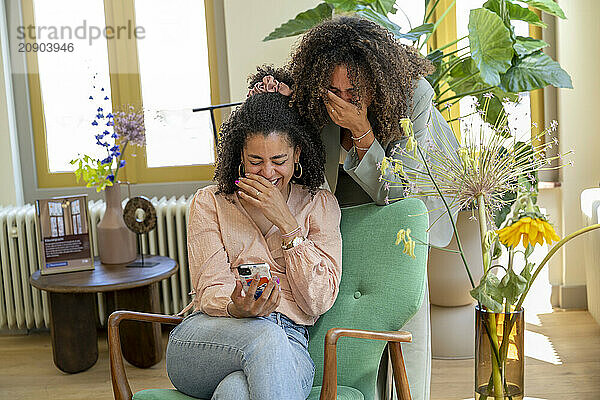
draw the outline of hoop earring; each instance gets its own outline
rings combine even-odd
[[[293,177],[297,179],[300,179],[302,177],[303,171],[301,164],[298,162],[299,163],[295,163],[295,165],[298,165],[300,172],[298,176],[296,176],[296,169],[298,168],[294,168],[294,172]]]
[[[241,161],[238,167],[238,171],[239,177],[243,177],[245,173],[245,169],[244,168],[244,173],[242,173],[243,165]]]

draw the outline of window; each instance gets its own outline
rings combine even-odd
[[[96,145],[94,137],[96,133],[91,125],[101,100],[108,99],[102,106],[105,114],[128,105],[143,106],[145,116],[147,147],[137,152],[127,150],[125,158],[127,165],[119,174],[119,180],[136,183],[207,180],[212,179],[215,157],[215,145],[208,113],[192,113],[191,108],[219,103],[215,64],[212,1],[181,0],[175,3],[161,0],[65,0],[53,2],[42,0],[23,0],[24,37],[27,44],[47,51],[27,52],[28,75],[33,124],[38,186],[42,188],[78,186],[69,161],[84,153],[99,159],[106,157],[102,148]]]
[[[82,234],[83,232],[82,224],[81,220],[81,216],[79,200],[74,200],[76,201],[71,202],[71,214],[73,230],[73,234]]]
[[[58,202],[48,202],[50,220],[51,230],[51,237],[65,236],[64,221],[64,216],[63,212],[62,203]]]
[[[505,105],[505,110],[508,114],[508,125],[517,140],[527,139],[530,134],[532,118],[531,117],[531,105],[529,92],[524,92],[519,95],[519,102]],[[485,2],[485,0],[463,0],[456,2],[456,22],[457,38],[463,37],[468,35],[468,29],[469,13],[471,9],[480,8]],[[475,113],[475,97],[468,96],[460,100],[460,114],[463,119],[461,122],[461,136],[464,137],[465,130],[469,127],[477,131],[482,123],[482,119],[479,115]],[[514,20],[512,23],[515,29],[515,34],[522,36],[529,36],[529,26],[526,22]],[[464,39],[457,43],[458,48],[462,48],[468,45],[468,39]]]

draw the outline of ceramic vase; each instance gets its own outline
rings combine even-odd
[[[524,396],[524,328],[524,309],[507,313],[496,313],[483,310],[476,306],[475,353],[475,400],[522,400]]]
[[[119,183],[114,183],[113,186],[107,186],[105,189],[106,210],[102,219],[97,226],[98,242],[98,246],[100,261],[104,264],[127,264],[132,262],[137,258],[136,238],[134,233],[126,227],[123,217],[123,210],[121,200],[121,192]]]

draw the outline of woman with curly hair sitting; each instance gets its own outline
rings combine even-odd
[[[305,399],[310,392],[315,368],[307,350],[308,338],[307,328],[332,306],[337,296],[341,273],[340,209],[332,193],[322,189],[324,153],[320,142],[312,139],[316,136],[289,104],[291,80],[283,71],[264,68],[251,78],[250,95],[222,126],[215,175],[218,184],[198,190],[191,204],[187,237],[190,274],[196,296],[190,306],[196,310],[171,332],[167,350],[167,370],[172,383],[179,391],[195,397],[221,399]],[[249,263],[268,263],[272,277],[260,295],[255,298],[258,279],[254,279],[246,294],[236,276],[238,266]]]
[[[292,98],[301,115],[318,128],[326,151],[326,177],[329,187],[335,194],[341,206],[375,202],[382,205],[403,198],[406,187],[389,183],[398,181],[390,170],[380,179],[379,164],[385,156],[401,159],[408,168],[423,168],[404,152],[408,138],[400,122],[405,117],[412,121],[415,139],[422,147],[434,142],[448,155],[458,144],[450,128],[438,110],[432,106],[433,89],[424,77],[434,71],[433,65],[414,48],[397,42],[389,31],[370,21],[354,17],[338,17],[319,24],[306,32],[293,52],[288,67],[295,82]],[[435,222],[430,231],[430,244],[446,246],[452,237],[452,229],[448,218],[438,218],[446,211],[440,198],[422,198],[431,212],[430,221]]]

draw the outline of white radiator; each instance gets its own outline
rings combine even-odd
[[[46,292],[33,288],[28,281],[30,275],[38,269],[38,252],[36,228],[35,208],[31,205],[0,208],[0,329],[20,330],[49,327],[48,297]],[[162,314],[172,314],[178,312],[190,301],[190,283],[187,260],[186,233],[189,203],[192,199],[183,197],[177,198],[150,199],[157,211],[157,227],[147,234],[141,236],[142,251],[146,254],[167,256],[179,262],[179,269],[176,274],[160,282],[159,287]],[[92,235],[92,247],[95,258],[98,254],[96,228],[104,213],[105,207],[104,201],[89,201],[89,207]],[[106,304],[103,294],[98,294],[98,315],[100,324],[104,325],[107,317]]]

